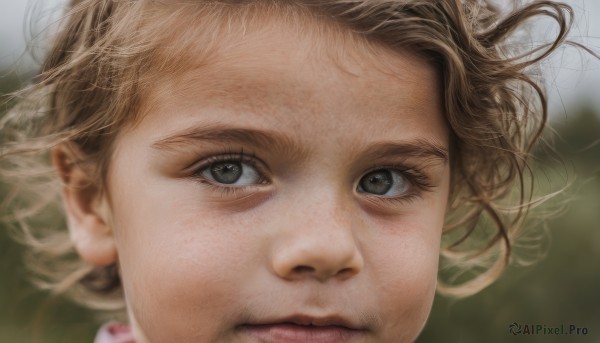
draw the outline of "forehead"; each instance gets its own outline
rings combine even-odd
[[[423,58],[413,58],[407,69],[406,61],[392,57],[411,55],[410,51],[394,51],[367,39],[365,35],[357,33],[340,22],[315,10],[285,2],[268,3],[254,2],[224,6],[193,5],[174,2],[161,3],[150,8],[152,15],[148,15],[139,36],[149,36],[147,44],[154,47],[147,56],[142,56],[146,65],[140,72],[152,89],[163,82],[155,82],[157,78],[176,79],[180,87],[203,78],[203,83],[211,78],[212,85],[206,83],[206,88],[216,89],[214,82],[221,78],[222,83],[246,76],[251,79],[253,72],[261,73],[263,67],[284,68],[286,63],[312,56],[311,62],[329,61],[352,75],[353,70],[347,70],[350,64],[361,65],[366,68],[376,68],[389,75],[417,82],[424,76],[435,73]],[[297,70],[297,74],[310,71],[315,62]],[[255,70],[243,70],[246,63],[254,64]],[[278,65],[273,65],[274,60],[282,63]],[[257,81],[268,76],[263,74]],[[282,79],[288,75],[282,74]]]
[[[177,55],[189,55],[187,59],[170,62],[164,61],[170,68],[158,76],[149,91],[153,95],[183,95],[188,91],[196,90],[224,97],[232,97],[267,91],[281,95],[287,93],[295,98],[307,90],[302,87],[317,78],[351,90],[352,84],[370,83],[370,87],[360,89],[365,95],[382,93],[398,98],[412,98],[417,95],[419,88],[429,87],[426,101],[431,101],[433,91],[439,93],[439,80],[435,69],[423,58],[408,51],[393,51],[356,35],[349,30],[339,27],[324,29],[324,23],[315,21],[303,21],[304,31],[298,27],[299,23],[275,17],[262,19],[252,27],[246,27],[239,31],[232,28],[219,34],[218,45],[212,46],[215,42],[204,42],[201,37],[185,51],[178,52]],[[393,82],[408,83],[415,87],[404,87],[404,93],[400,93],[386,86]],[[174,33],[173,40],[177,41],[179,37]],[[333,76],[343,74],[343,78]],[[258,100],[265,98],[253,97]]]
[[[295,17],[262,14],[233,24],[230,17],[221,18],[229,25],[203,29],[197,40],[190,40],[188,34],[173,31],[172,45],[186,46],[188,50],[178,52],[177,65],[171,64],[167,72],[158,73],[144,97],[143,117],[179,113],[186,117],[196,116],[200,108],[227,109],[230,120],[242,123],[252,120],[247,112],[272,122],[307,120],[311,118],[361,113],[383,121],[387,120],[392,127],[400,123],[405,127],[410,127],[410,121],[426,119],[436,123],[431,132],[444,134],[443,120],[439,116],[442,107],[437,71],[423,58],[408,51],[394,51],[372,42],[331,21],[309,17]],[[328,125],[333,129],[341,129],[350,122],[319,120],[320,125]],[[207,39],[206,32],[215,29],[211,39]],[[177,120],[173,114],[172,123]],[[198,32],[192,27],[191,32]]]

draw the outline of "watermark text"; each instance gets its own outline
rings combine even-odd
[[[590,330],[586,327],[573,324],[548,325],[544,324],[533,324],[529,323],[525,324],[521,324],[514,321],[508,328],[510,334],[515,335],[532,335],[530,336],[538,335],[579,335],[584,336],[589,334]]]

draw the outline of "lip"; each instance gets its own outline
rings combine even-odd
[[[303,315],[296,315],[279,319],[261,321],[257,323],[250,323],[239,326],[241,332],[257,339],[261,342],[279,342],[294,343],[307,342],[320,343],[351,342],[361,337],[367,333],[367,329],[343,317],[338,316],[318,317],[314,317]]]

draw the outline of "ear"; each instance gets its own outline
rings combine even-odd
[[[79,255],[86,261],[96,266],[104,266],[114,263],[117,259],[117,251],[109,218],[109,207],[105,197],[101,193],[98,187],[79,161],[77,156],[81,156],[78,149],[71,144],[65,143],[53,148],[51,155],[54,167],[62,182],[62,196],[67,218],[67,222],[71,238]]]

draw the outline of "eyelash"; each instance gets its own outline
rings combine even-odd
[[[209,187],[213,191],[221,192],[221,195],[226,196],[235,196],[256,187],[256,185],[228,186],[222,186],[208,180],[203,176],[201,175],[204,170],[215,163],[233,162],[244,163],[256,169],[261,178],[259,181],[262,184],[269,179],[264,176],[266,173],[264,169],[260,164],[255,154],[246,155],[242,149],[240,152],[232,152],[230,149],[219,154],[211,156],[202,160],[200,164],[194,166],[194,171],[192,177],[199,182]]]
[[[259,181],[261,185],[270,182],[265,176],[266,172],[262,166],[254,153],[247,155],[242,149],[238,152],[233,152],[229,150],[223,152],[204,159],[198,164],[194,166],[193,179],[207,186],[213,191],[221,192],[221,195],[234,197],[256,187],[257,184],[236,186],[222,186],[208,180],[201,175],[204,170],[215,163],[233,162],[244,163],[256,169],[261,178]],[[372,195],[365,195],[370,198],[375,198],[379,201],[394,204],[411,202],[422,197],[423,192],[431,191],[435,186],[431,184],[429,177],[415,167],[404,165],[386,165],[373,168],[363,173],[363,177],[373,171],[385,169],[397,171],[409,181],[412,189],[407,193],[398,197],[387,197]]]
[[[410,203],[418,199],[422,198],[424,192],[432,191],[435,187],[431,182],[428,176],[415,167],[395,164],[396,165],[384,165],[369,169],[361,177],[361,178],[374,171],[381,170],[393,170],[399,172],[410,184],[411,189],[405,195],[394,197],[387,197],[374,195],[367,193],[366,197],[370,198],[374,198],[378,201],[388,203],[393,205],[396,204]]]

